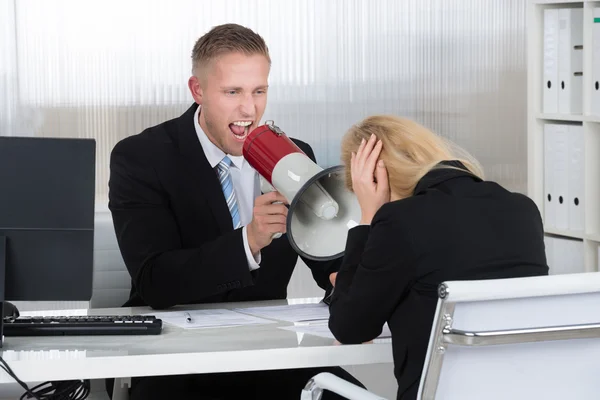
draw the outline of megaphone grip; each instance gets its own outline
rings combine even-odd
[[[277,239],[281,237],[284,234],[280,232],[278,232],[273,234],[272,234],[271,238],[273,239]],[[274,202],[272,203],[274,204],[283,204],[282,202],[278,201]]]

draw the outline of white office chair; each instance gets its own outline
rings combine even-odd
[[[93,289],[90,308],[100,308],[121,307],[129,297],[131,286],[131,279],[126,267],[119,249],[113,224],[112,217],[108,209],[105,210],[101,209],[96,211],[95,216],[94,239],[94,258]]]
[[[301,393],[301,400],[320,400],[324,390],[330,391],[350,400],[387,400],[384,398],[376,395],[364,389],[330,373],[319,373],[310,379]]]
[[[495,280],[448,282],[440,285],[438,302],[417,399],[467,400],[472,399],[590,399],[599,397],[598,368],[600,357],[600,272]],[[349,392],[350,383],[316,375],[303,391],[302,399],[318,400],[322,390],[327,389],[353,400],[380,399],[358,391]]]
[[[90,308],[102,308],[119,307],[123,305],[129,297],[131,286],[131,279],[126,267],[119,249],[111,215],[107,206],[99,205],[96,210],[95,217],[94,242],[94,262],[93,289]],[[128,390],[130,383],[130,378],[116,378],[114,382],[112,400],[125,400],[129,399]],[[99,384],[104,385],[103,381]]]

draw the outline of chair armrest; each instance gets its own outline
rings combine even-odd
[[[473,332],[444,328],[443,333],[443,343],[466,346],[480,346],[532,342],[562,340],[589,338],[596,338],[600,337],[600,323],[588,324],[557,326],[508,330]]]
[[[301,396],[301,400],[320,400],[322,395],[323,390],[328,390],[337,394],[350,400],[387,400],[384,398],[376,395],[364,389],[338,377],[330,373],[319,373],[309,380],[302,392]]]

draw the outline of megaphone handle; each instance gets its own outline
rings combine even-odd
[[[283,234],[281,232],[277,232],[277,233],[272,234],[271,238],[273,239],[277,239],[280,238]],[[273,202],[273,204],[283,204],[282,202],[278,201],[277,202]]]

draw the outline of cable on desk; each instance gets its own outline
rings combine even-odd
[[[86,400],[90,393],[90,384],[89,380],[84,380],[49,382],[45,382],[30,389],[27,384],[19,379],[2,357],[0,357],[0,367],[20,385],[25,391],[20,400],[30,399],[43,400]]]

